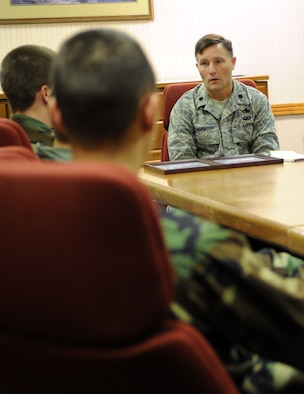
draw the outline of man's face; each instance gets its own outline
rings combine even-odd
[[[236,58],[230,56],[229,52],[220,43],[211,46],[205,49],[199,54],[197,56],[197,63],[196,65],[203,81],[209,96],[212,98],[222,100],[226,98],[230,95],[232,87],[232,70],[234,69]]]

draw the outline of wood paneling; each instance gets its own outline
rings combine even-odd
[[[7,99],[5,95],[0,93],[0,117],[10,118],[9,117],[11,112],[10,109]]]
[[[304,103],[292,103],[288,104],[277,104],[271,105],[272,109],[273,112],[275,116],[297,115],[301,115],[304,114]]]

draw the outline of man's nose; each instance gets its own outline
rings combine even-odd
[[[209,72],[210,74],[214,74],[216,72],[216,68],[215,64],[211,62],[209,66]]]

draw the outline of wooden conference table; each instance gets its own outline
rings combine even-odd
[[[155,199],[210,219],[230,228],[241,231],[253,237],[271,242],[300,255],[304,256],[304,161],[298,161],[252,167],[232,168],[164,175],[145,168],[140,170],[139,177],[151,191]]]

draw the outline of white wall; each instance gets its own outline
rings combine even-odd
[[[0,62],[9,50],[21,44],[32,43],[48,46],[56,50],[64,39],[74,33],[88,28],[111,27],[117,28],[130,33],[138,38],[147,51],[156,71],[158,81],[163,82],[177,80],[191,80],[199,78],[195,65],[193,49],[198,38],[207,33],[212,32],[222,34],[233,41],[235,54],[237,58],[236,74],[269,75],[269,95],[271,104],[280,103],[304,102],[304,81],[302,69],[304,62],[304,30],[303,26],[304,8],[304,0],[214,0],[210,2],[199,0],[154,0],[154,7],[155,17],[154,21],[112,22],[98,22],[10,25],[0,25]]]

